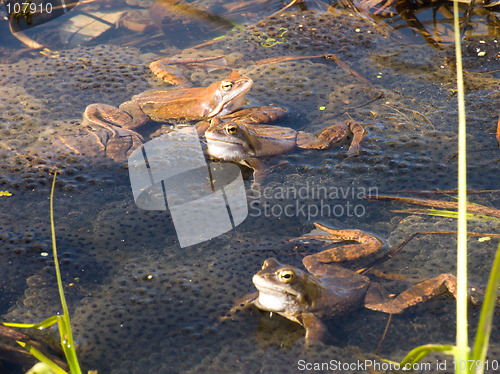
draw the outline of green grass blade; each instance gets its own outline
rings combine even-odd
[[[465,107],[463,77],[461,46],[461,41],[458,3],[454,1],[454,26],[456,57],[457,89],[458,101],[458,199],[457,269],[457,295],[456,348],[454,356],[456,362],[468,362],[469,350],[468,344],[467,295],[467,225],[466,168],[466,128]],[[467,368],[463,371],[458,364],[454,373],[462,373],[467,372]]]
[[[2,322],[2,324],[8,327],[23,328],[33,328],[37,325],[35,324],[28,324],[16,323]]]
[[[498,287],[500,283],[500,244],[499,244],[491,272],[482,308],[474,345],[472,356],[472,360],[483,363],[485,362],[488,346],[489,339],[492,327],[492,321],[495,307],[497,304]],[[476,369],[476,374],[482,374],[484,371],[484,365]]]
[[[430,215],[444,217],[457,219],[458,217],[458,212],[454,211],[435,209],[428,209],[426,214]],[[489,222],[493,221],[500,222],[500,219],[496,217],[492,217],[468,212],[466,216],[467,220],[480,221]]]
[[[44,329],[49,327],[53,325],[58,322],[58,320],[62,318],[62,316],[58,315],[54,316],[52,316],[40,323],[34,325],[34,328],[37,329]]]
[[[47,328],[57,323],[59,318],[63,318],[60,316],[52,316],[40,323],[36,324],[29,324],[15,323],[3,322],[2,324],[8,327],[26,328],[30,328],[39,329],[39,330]]]
[[[69,314],[64,293],[58,260],[57,254],[53,207],[53,197],[57,173],[55,173],[52,185],[50,197],[50,218],[53,253],[55,267],[56,271],[57,281],[63,313],[62,317],[57,319],[61,340],[61,345],[72,374],[81,374],[81,371],[76,354],[74,342],[71,329]]]
[[[412,367],[416,363],[422,360],[424,357],[433,352],[444,352],[442,353],[453,355],[455,351],[455,347],[451,345],[445,345],[429,344],[427,345],[419,346],[408,353],[406,357],[401,361],[400,366],[401,368],[408,367]]]
[[[17,341],[17,343],[27,350],[27,351],[40,361],[48,365],[55,374],[68,374],[67,372],[62,369],[42,353],[32,346],[30,344],[19,341]]]

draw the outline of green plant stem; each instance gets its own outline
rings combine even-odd
[[[71,328],[69,314],[63,288],[57,254],[53,207],[53,197],[57,173],[55,172],[50,195],[50,218],[53,254],[58,286],[63,312],[62,318],[57,321],[60,332],[61,340],[61,344],[66,358],[72,374],[81,374],[81,370],[77,358]]]
[[[456,341],[455,362],[468,362],[469,349],[468,344],[467,297],[467,229],[466,172],[466,129],[465,108],[463,78],[461,47],[461,39],[459,21],[459,15],[458,2],[454,1],[454,30],[455,36],[456,58],[457,89],[458,101],[458,118],[459,122],[458,137],[458,231],[457,238],[458,242],[457,251],[457,309]],[[461,365],[457,365],[454,373],[466,373],[468,369],[462,370]]]
[[[16,342],[20,345],[41,362],[42,362],[49,366],[52,371],[56,374],[67,374],[67,372],[62,369],[58,366],[51,360],[45,356],[45,355],[29,344],[24,342],[18,341]]]
[[[488,343],[491,332],[494,310],[497,303],[498,287],[500,283],[500,244],[499,244],[491,272],[481,312],[472,355],[472,359],[476,362],[484,363],[485,361],[488,348]],[[484,371],[484,365],[482,365],[476,369],[476,374],[482,374]]]

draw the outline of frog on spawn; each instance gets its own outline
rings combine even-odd
[[[251,79],[233,71],[225,79],[215,82],[207,87],[192,87],[188,88],[180,87],[164,90],[149,91],[133,96],[131,100],[121,104],[119,108],[110,105],[97,103],[87,106],[83,116],[85,121],[96,127],[95,136],[99,145],[103,149],[107,157],[117,161],[124,161],[133,150],[142,144],[143,138],[137,131],[150,120],[161,122],[168,121],[178,122],[183,121],[200,121],[199,132],[203,133],[210,119],[217,116],[231,115],[241,109],[245,102],[245,95],[254,83]],[[274,120],[287,110],[273,107],[254,107],[251,114],[260,120],[265,119]],[[151,64],[156,75],[161,76],[170,74],[166,70],[168,66],[157,62]],[[243,111],[242,115],[248,118],[249,114]],[[103,129],[110,134],[102,135]]]
[[[87,107],[84,113],[84,118],[91,123],[105,127],[113,126],[123,128],[127,130],[136,130],[142,126],[151,119],[155,121],[182,120],[202,120],[211,118],[217,115],[229,114],[243,106],[245,93],[249,90],[253,83],[252,79],[242,76],[234,70],[228,77],[207,87],[181,88],[175,88],[168,90],[159,90],[149,91],[133,96],[131,100],[121,104],[119,108],[104,104],[92,104]]]
[[[217,159],[239,163],[254,169],[254,186],[260,185],[267,173],[267,167],[261,160],[262,158],[285,154],[296,148],[307,149],[324,149],[346,138],[350,132],[354,135],[347,155],[351,156],[359,153],[359,144],[363,138],[365,131],[363,127],[355,121],[349,120],[329,126],[321,130],[315,135],[302,131],[297,131],[287,127],[245,123],[244,119],[233,120],[226,123],[216,118],[205,133],[207,144],[207,153]]]
[[[366,276],[330,263],[355,259],[375,252],[383,246],[382,241],[373,235],[357,230],[336,230],[315,222],[317,227],[327,232],[326,236],[308,235],[297,239],[309,238],[335,241],[357,241],[358,243],[327,249],[322,252],[304,257],[303,262],[308,272],[292,266],[282,264],[272,258],[265,260],[261,270],[253,276],[253,282],[258,292],[244,297],[242,305],[253,305],[262,310],[276,313],[302,325],[306,331],[306,339],[324,340],[328,335],[328,330],[322,321],[361,307],[392,314],[401,313],[407,308],[426,301],[446,291],[456,296],[457,280],[453,274],[443,274],[416,284],[393,298],[379,283],[373,282]],[[470,288],[470,297],[473,302],[482,297],[481,293],[475,288]]]

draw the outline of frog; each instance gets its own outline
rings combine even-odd
[[[170,120],[185,121],[201,120],[230,113],[243,106],[245,93],[249,90],[253,83],[251,79],[240,75],[237,71],[233,71],[223,80],[215,82],[207,87],[175,88],[168,90],[159,90],[147,91],[134,96],[130,100],[123,103],[118,108],[105,104],[91,104],[85,109],[84,119],[93,124],[108,127],[113,126],[137,136],[136,130],[150,120],[162,122]]]
[[[291,128],[273,125],[245,122],[245,118],[238,118],[227,121],[216,117],[205,133],[208,154],[215,159],[239,163],[253,169],[253,188],[258,189],[265,179],[269,169],[262,159],[291,152],[294,148],[320,150],[328,148],[333,144],[337,143],[346,138],[351,132],[353,135],[352,142],[346,154],[349,158],[359,154],[359,145],[367,131],[357,122],[349,119],[343,122],[327,126],[314,135],[303,131],[297,131]]]
[[[292,240],[312,239],[327,240],[337,243],[343,241],[356,242],[347,245],[328,248],[321,252],[305,256],[302,261],[306,270],[282,263],[273,258],[265,259],[261,269],[251,278],[258,291],[242,298],[238,307],[256,306],[260,310],[276,313],[305,327],[305,341],[325,341],[330,335],[324,321],[333,317],[350,312],[362,307],[376,311],[392,314],[402,313],[408,308],[424,302],[447,291],[457,298],[457,278],[452,274],[444,273],[432,278],[424,280],[411,286],[397,296],[391,295],[378,283],[371,281],[369,277],[358,272],[342,267],[336,263],[360,258],[375,253],[384,246],[384,242],[376,236],[361,230],[347,229],[336,229],[317,222],[313,224],[319,229],[327,233],[327,235],[306,235]],[[477,305],[483,297],[482,290],[476,287],[469,287],[469,299]]]
[[[144,141],[144,137],[138,132],[149,120],[160,122],[171,122],[178,123],[188,121],[198,121],[199,134],[203,134],[209,120],[217,116],[223,116],[232,114],[243,108],[246,102],[245,95],[253,85],[252,79],[241,75],[236,71],[232,71],[227,77],[206,87],[177,87],[165,90],[157,90],[147,91],[134,96],[130,100],[123,103],[118,108],[110,105],[97,103],[88,105],[83,113],[84,124],[89,124],[100,132],[104,129],[109,133],[105,137],[112,145],[106,148],[113,151],[106,151],[106,156],[117,161],[123,161],[127,159],[128,155]],[[271,114],[267,115],[264,112],[263,117],[276,119],[276,113],[283,113],[287,110],[279,107],[277,112],[274,107],[256,107],[251,114],[243,112],[241,115],[247,118],[251,115],[256,116],[259,111],[271,110]],[[163,77],[172,75],[168,70],[168,65],[161,64],[156,61],[150,66],[156,75]],[[98,134],[98,138],[102,140],[103,136]],[[175,80],[176,83],[185,81]]]

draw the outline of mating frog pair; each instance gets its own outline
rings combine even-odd
[[[228,77],[207,87],[184,88],[180,87],[167,90],[158,90],[145,92],[132,97],[130,101],[125,102],[118,108],[104,104],[90,104],[84,112],[84,119],[89,123],[102,129],[107,129],[110,134],[102,143],[107,157],[117,161],[124,161],[134,149],[142,144],[143,136],[138,132],[149,120],[164,122],[198,121],[197,126],[200,134],[204,133],[207,141],[207,151],[210,156],[220,160],[241,163],[255,170],[255,183],[260,183],[266,175],[266,167],[260,159],[290,152],[294,148],[323,149],[345,138],[351,131],[354,135],[348,155],[357,154],[364,132],[364,128],[352,120],[327,127],[315,135],[285,127],[264,125],[280,117],[287,111],[283,108],[271,107],[257,107],[242,109],[245,102],[245,95],[253,84],[252,80],[233,71]],[[166,75],[165,66],[155,61],[154,72],[160,76]]]
[[[289,265],[285,265],[272,258],[265,260],[262,269],[253,276],[253,282],[258,291],[243,298],[238,309],[252,304],[262,310],[276,313],[302,325],[306,331],[306,339],[324,340],[328,335],[328,331],[322,320],[362,307],[381,312],[394,314],[403,312],[406,308],[419,304],[448,290],[456,298],[457,282],[455,275],[445,273],[418,283],[393,298],[379,283],[373,282],[366,276],[330,263],[357,259],[376,252],[383,246],[383,242],[375,236],[359,230],[338,230],[315,222],[316,227],[326,232],[328,235],[307,235],[293,240],[308,239],[326,240],[335,242],[354,241],[359,243],[330,248],[318,253],[304,257],[303,263],[308,272]],[[481,292],[475,288],[469,288],[470,299],[475,302],[482,298]]]

